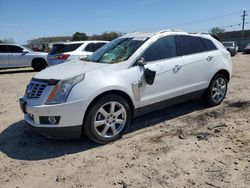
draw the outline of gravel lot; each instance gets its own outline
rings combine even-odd
[[[27,83],[35,73],[31,68],[19,69],[0,70],[0,172],[0,187],[17,187],[21,188],[38,187],[54,188],[71,187],[191,187],[206,187],[210,188],[217,187],[249,187],[250,183],[250,74],[250,55],[237,54],[233,59],[234,67],[234,76],[230,82],[226,100],[219,107],[208,108],[199,101],[193,101],[177,105],[136,119],[126,135],[120,140],[110,144],[102,146],[93,143],[84,138],[77,140],[53,140],[45,138],[37,134],[24,123],[22,114],[19,108],[18,98],[22,96]]]

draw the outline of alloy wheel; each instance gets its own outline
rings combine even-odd
[[[127,115],[126,110],[122,104],[118,102],[114,101],[113,101],[106,103],[103,105],[98,109],[94,119],[94,127],[96,132],[101,136],[107,138],[111,138],[115,136],[120,133],[123,129],[126,123],[127,119]]]
[[[212,89],[212,94],[211,92],[212,98],[213,101],[219,103],[217,102],[221,102],[224,98],[226,93],[227,85],[226,80],[220,77],[214,82]]]

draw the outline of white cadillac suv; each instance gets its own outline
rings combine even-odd
[[[73,138],[80,137],[83,132],[92,140],[102,144],[113,141],[121,137],[131,123],[131,118],[190,99],[201,97],[211,106],[219,105],[223,100],[227,91],[227,86],[232,74],[232,65],[229,53],[218,40],[206,34],[192,34],[170,30],[166,30],[155,33],[131,33],[114,40],[98,50],[85,61],[75,61],[48,68],[36,74],[27,87],[24,97],[20,99],[20,105],[24,113],[24,120],[44,136],[62,138]]]
[[[39,71],[47,67],[47,61],[46,63],[47,53],[41,52],[35,52],[30,49],[26,48],[26,47],[15,44],[0,44],[0,68],[6,68],[23,67],[27,67],[31,66],[34,70]]]

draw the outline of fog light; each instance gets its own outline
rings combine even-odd
[[[48,119],[49,123],[53,124],[57,124],[55,123],[57,122],[55,117],[53,116],[49,116]]]
[[[40,124],[53,124],[54,125],[59,124],[60,120],[60,116],[41,116],[39,117],[40,121]]]

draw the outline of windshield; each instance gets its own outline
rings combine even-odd
[[[112,41],[108,44],[99,49],[90,56],[87,59],[87,61],[110,64],[118,63],[124,61],[126,61],[142,44],[148,39],[146,38],[119,38]]]

